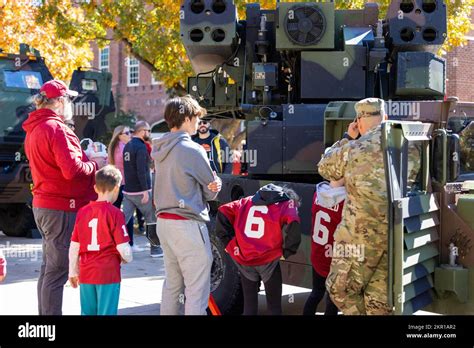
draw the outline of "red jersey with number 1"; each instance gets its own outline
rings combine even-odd
[[[121,210],[112,205],[111,203],[103,201],[98,202],[94,201],[83,207],[78,212],[74,229],[72,236],[72,241],[80,243],[79,258],[80,256],[79,269],[79,279],[80,283],[89,284],[104,284],[119,283],[121,280],[120,271],[121,257],[116,247],[117,245],[129,242],[129,237],[125,225],[124,216]]]
[[[344,200],[332,207],[328,208],[317,204],[317,192],[315,192],[313,200],[312,211],[312,231],[311,254],[311,261],[314,269],[321,277],[327,277],[329,273],[332,256],[332,251],[334,240],[334,233],[342,218],[342,213],[344,202]]]
[[[254,205],[251,196],[219,206],[219,211],[225,215],[234,228],[235,236],[226,247],[227,253],[238,263],[245,266],[257,266],[266,264],[278,259],[282,256],[283,239],[282,232],[282,227],[293,222],[300,222],[297,208],[292,200],[283,201],[267,205]]]

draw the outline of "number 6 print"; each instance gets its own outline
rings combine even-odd
[[[330,218],[329,214],[323,211],[318,211],[315,217],[315,221],[313,233],[313,241],[318,244],[323,245],[323,246],[327,244],[329,235],[329,231],[327,227],[321,224],[321,220],[326,221],[324,222],[330,223]]]
[[[260,213],[264,214],[268,213],[268,206],[252,206],[249,211],[246,223],[244,232],[247,237],[252,238],[258,239],[263,237],[264,233],[265,225],[264,227],[265,222],[263,218],[254,216],[255,211],[262,212]],[[252,225],[257,225],[257,230],[252,230]]]

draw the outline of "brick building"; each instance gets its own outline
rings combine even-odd
[[[124,43],[112,41],[109,46],[99,49],[95,43],[91,44],[94,55],[94,59],[91,65],[95,68],[106,70],[112,73],[112,88],[117,106],[117,110],[121,110],[127,112],[133,112],[139,119],[143,119],[152,124],[163,119],[164,107],[167,99],[166,88],[162,82],[155,80],[150,70],[141,64],[132,56],[127,56]]]

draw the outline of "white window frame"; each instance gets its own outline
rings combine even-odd
[[[154,75],[152,71],[151,74],[151,85],[158,85],[162,84],[162,81],[158,80],[156,80]]]
[[[132,57],[128,57],[127,62],[127,85],[128,87],[132,87],[139,86],[140,70],[140,66],[139,62],[136,58]],[[132,82],[132,74],[135,70],[136,68],[136,82]]]
[[[102,49],[99,49],[99,69],[102,71],[106,71],[108,72],[110,68],[110,46],[107,46]],[[106,55],[107,58],[106,59],[107,64],[103,64],[105,60],[105,57],[103,56],[105,51],[107,52]]]

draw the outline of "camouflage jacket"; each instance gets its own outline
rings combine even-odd
[[[337,180],[344,177],[347,196],[342,221],[335,233],[335,242],[381,244],[386,249],[388,226],[388,208],[387,189],[384,168],[383,153],[381,143],[381,126],[379,125],[358,139],[350,141],[345,138],[339,141],[326,151],[318,165],[320,175],[329,180]]]

